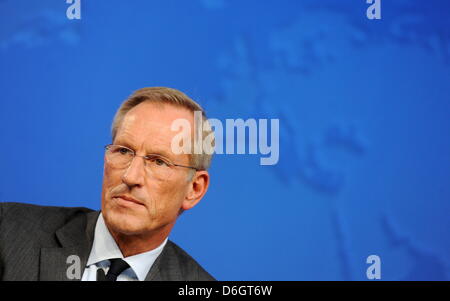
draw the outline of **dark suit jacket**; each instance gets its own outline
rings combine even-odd
[[[69,280],[66,275],[69,265],[66,261],[69,255],[76,255],[80,257],[81,276],[84,271],[93,244],[95,225],[100,212],[85,208],[49,207],[15,203],[0,203],[0,280]],[[201,267],[195,260],[179,247],[169,240],[147,275],[145,280],[175,280],[179,281],[216,280]]]

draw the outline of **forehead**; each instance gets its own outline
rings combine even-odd
[[[127,112],[119,126],[115,140],[115,143],[125,143],[136,149],[143,148],[150,151],[161,148],[165,150],[170,149],[172,138],[180,132],[178,131],[172,131],[171,126],[174,121],[181,118],[188,120],[191,125],[191,133],[193,130],[193,113],[185,108],[169,104],[145,102],[138,105]]]

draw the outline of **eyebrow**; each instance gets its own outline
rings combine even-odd
[[[154,151],[150,152],[146,152],[146,156],[154,155],[163,157],[164,158],[171,160],[169,161],[174,161],[174,159],[169,157],[165,151]]]
[[[154,149],[150,151],[146,151],[145,154],[146,156],[151,155],[156,155],[167,158],[168,159],[172,161],[174,161],[174,158],[171,158],[170,154],[168,154],[165,150],[161,149]],[[113,143],[115,144],[124,146],[128,148],[129,148],[135,152],[136,152],[135,147],[134,147],[129,143],[128,142],[118,139],[114,142]]]

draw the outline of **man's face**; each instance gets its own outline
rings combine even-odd
[[[125,116],[118,130],[113,144],[127,147],[135,151],[136,156],[127,168],[115,168],[105,160],[102,193],[102,213],[106,223],[112,231],[126,235],[143,235],[154,232],[170,232],[181,209],[188,209],[186,198],[189,192],[190,186],[188,179],[190,169],[175,166],[168,177],[164,179],[159,179],[146,172],[144,159],[137,156],[144,156],[150,154],[159,154],[169,159],[174,163],[184,165],[190,165],[189,158],[186,154],[175,155],[171,150],[171,140],[177,133],[170,128],[173,121],[179,118],[183,118],[189,121],[193,126],[193,114],[186,109],[166,104],[143,102],[130,110]],[[134,199],[137,203],[118,196],[123,196]]]

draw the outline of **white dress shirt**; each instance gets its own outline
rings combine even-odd
[[[168,239],[167,237],[162,244],[153,250],[124,258],[120,250],[105,224],[102,214],[100,213],[96,224],[93,244],[81,281],[96,281],[98,268],[102,268],[107,274],[110,264],[108,259],[117,258],[121,258],[128,263],[130,267],[124,271],[117,277],[117,281],[144,281],[154,262],[162,251]]]

